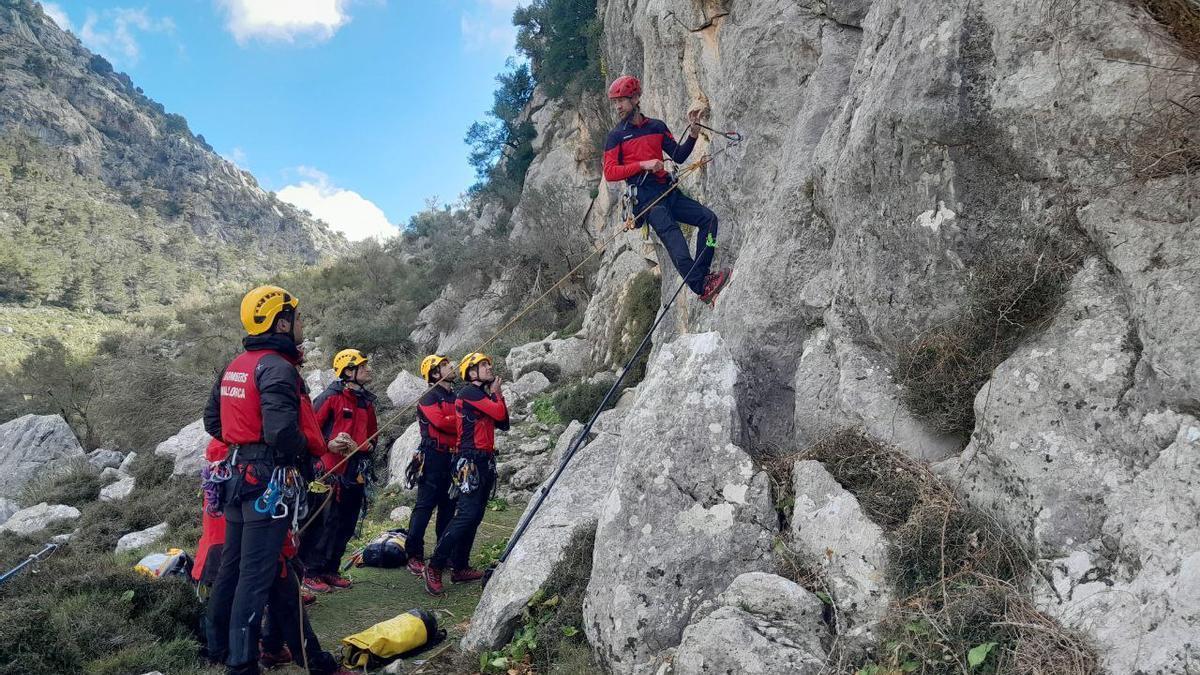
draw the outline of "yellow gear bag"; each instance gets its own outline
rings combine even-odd
[[[438,631],[436,618],[432,613],[417,609],[413,609],[343,639],[343,665],[348,668],[358,669],[385,663],[395,658],[421,651],[442,641],[446,635],[445,630]]]

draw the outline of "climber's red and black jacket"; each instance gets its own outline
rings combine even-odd
[[[452,391],[440,385],[434,387],[423,395],[418,404],[417,417],[421,438],[421,447],[446,452],[458,446],[458,414],[456,410],[456,396]]]
[[[325,452],[325,445],[304,383],[297,368],[302,358],[293,340],[286,335],[271,334],[259,336],[248,336],[243,339],[244,352],[231,361],[215,384],[203,416],[206,432],[230,446],[238,446],[238,461],[268,460],[275,463],[298,465],[305,456],[319,456]]]
[[[639,163],[646,160],[661,160],[665,151],[671,160],[677,163],[685,162],[694,148],[696,139],[690,136],[682,143],[677,143],[664,122],[643,116],[641,124],[634,124],[629,118],[623,121],[609,133],[606,140],[603,161],[603,172],[606,180],[612,182],[624,180],[633,185],[640,185],[647,181],[663,184],[670,182],[670,174],[664,170],[651,174],[642,170]],[[637,116],[636,111],[630,118]]]
[[[487,393],[479,385],[467,384],[458,393],[455,404],[457,415],[459,452],[477,451],[490,454],[494,452],[495,444],[495,429],[507,431],[509,427],[509,414],[504,397]]]
[[[353,390],[347,387],[344,382],[339,380],[332,383],[315,399],[314,404],[318,424],[326,441],[344,432],[348,434],[361,449],[354,455],[366,457],[376,444],[374,440],[365,447],[361,447],[365,441],[375,435],[378,430],[375,401],[377,397],[372,393],[364,389]],[[336,474],[344,474],[347,463],[341,462],[343,455],[326,452],[321,461],[325,471],[333,470]]]

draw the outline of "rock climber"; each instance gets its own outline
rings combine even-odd
[[[447,565],[453,568],[452,583],[465,583],[481,579],[484,573],[469,566],[469,556],[479,525],[483,519],[486,505],[496,481],[495,455],[495,430],[507,431],[509,427],[509,412],[503,395],[502,378],[495,374],[491,360],[486,354],[475,352],[464,357],[459,365],[459,374],[465,384],[459,392],[455,403],[458,433],[458,452],[453,465],[452,489],[458,492],[457,505],[454,515],[424,569],[425,591],[439,597],[443,592],[442,573]]]
[[[603,160],[604,178],[611,182],[624,181],[629,185],[636,214],[640,213],[658,198],[669,192],[638,221],[648,221],[667,251],[673,263],[692,291],[704,302],[712,303],[729,279],[730,271],[727,267],[710,274],[710,270],[718,227],[718,218],[711,210],[686,195],[678,188],[672,189],[674,177],[664,169],[663,152],[674,162],[682,163],[690,156],[699,133],[700,110],[689,111],[689,135],[682,144],[676,141],[663,121],[647,117],[640,110],[641,83],[636,77],[624,75],[613,81],[607,91],[620,123],[607,135]],[[691,254],[678,222],[698,227],[695,258]]]
[[[229,456],[224,462],[229,477],[221,485],[220,498],[226,523],[221,562],[214,582],[206,615],[207,655],[214,662],[225,661],[229,674],[258,673],[259,641],[262,617],[277,575],[284,545],[304,497],[304,480],[297,468],[327,450],[298,367],[303,358],[297,346],[302,339],[303,324],[298,311],[298,299],[278,286],[261,286],[248,292],[241,301],[240,318],[247,335],[243,339],[244,350],[224,369],[214,386],[203,417],[207,433],[229,446]]]
[[[442,538],[455,511],[455,501],[450,494],[452,465],[456,457],[458,443],[456,397],[453,391],[454,369],[450,359],[443,355],[431,354],[423,359],[420,366],[421,375],[432,388],[422,396],[418,404],[417,415],[421,439],[409,468],[410,477],[417,486],[416,502],[410,519],[405,546],[408,559],[407,567],[414,575],[422,576],[424,572],[424,536],[429,521],[436,508],[435,533],[438,541]]]
[[[330,451],[322,455],[317,475],[326,475],[331,492],[309,496],[311,521],[302,536],[300,559],[305,568],[304,586],[312,592],[327,592],[332,588],[349,588],[352,582],[340,575],[339,568],[348,543],[353,536],[366,498],[366,488],[378,424],[375,404],[376,396],[367,389],[373,378],[368,358],[357,349],[344,349],[334,356],[332,364],[336,379],[314,401],[317,420]]]

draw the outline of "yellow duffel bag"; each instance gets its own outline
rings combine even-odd
[[[437,619],[432,613],[417,609],[412,610],[388,620],[378,623],[367,629],[343,639],[343,663],[346,667],[357,669],[381,665],[395,658],[414,654],[440,643],[446,636],[445,631],[437,629]]]

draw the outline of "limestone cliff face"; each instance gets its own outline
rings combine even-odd
[[[737,270],[714,311],[691,299],[679,305],[657,340],[653,369],[682,367],[680,335],[715,332],[738,374],[731,392],[740,422],[712,432],[755,459],[802,447],[833,429],[855,426],[934,466],[976,505],[1000,517],[1031,545],[1038,573],[1033,589],[1042,610],[1092,637],[1109,672],[1186,672],[1200,626],[1200,419],[1200,281],[1193,262],[1200,253],[1200,179],[1195,174],[1196,145],[1177,123],[1194,129],[1200,117],[1177,108],[1200,92],[1197,62],[1137,3],[1091,0],[1065,6],[1033,0],[830,0],[819,2],[772,0],[602,1],[607,76],[629,73],[643,78],[643,109],[680,133],[689,107],[708,107],[711,127],[738,129],[748,139],[686,182],[686,189],[721,216],[721,260]],[[626,566],[665,569],[664,554],[686,538],[687,513],[649,489],[632,495],[614,488],[601,517],[587,611],[589,638],[606,669],[648,673],[683,636],[680,610],[700,606],[758,561],[705,578],[684,602],[649,596]],[[974,395],[974,429],[949,430],[914,412],[897,363],[919,342],[970,315],[973,301],[999,266],[1036,280],[1043,265],[1070,258],[1048,312],[991,365]],[[611,244],[595,282],[582,333],[593,343],[594,368],[607,366],[614,317],[630,277],[661,258],[633,235]],[[673,445],[663,456],[684,463],[707,511],[745,503],[718,495],[726,467],[694,468],[718,462],[720,443],[700,427],[701,443]],[[698,385],[697,399],[641,396],[665,428],[681,418],[679,410],[711,395],[699,370],[673,373]],[[645,453],[661,453],[651,442],[624,437],[614,476],[637,475]],[[600,184],[589,232],[611,232],[617,221],[615,191]],[[629,512],[670,546],[629,535]],[[656,601],[670,605],[670,623],[630,622],[653,613]],[[594,168],[576,163],[580,183],[596,185]],[[678,278],[667,262],[662,287],[673,291]],[[716,139],[698,144],[697,155],[724,145]],[[546,140],[551,154],[570,141]],[[682,565],[696,553],[675,551]]]
[[[0,161],[0,176],[14,185],[12,194],[0,199],[0,235],[16,236],[30,246],[30,228],[66,229],[53,215],[38,212],[43,201],[66,214],[65,197],[89,202],[79,208],[85,218],[93,212],[104,212],[98,219],[108,221],[85,233],[87,244],[120,250],[120,243],[106,241],[119,233],[139,231],[143,248],[168,242],[177,258],[193,254],[202,260],[175,260],[175,264],[197,268],[207,281],[276,270],[288,265],[312,263],[345,247],[345,240],[329,228],[259,187],[253,176],[216,154],[200,136],[193,135],[182,116],[169,114],[100,56],[92,54],[72,35],[60,29],[30,0],[7,0],[0,4]],[[67,248],[67,242],[48,242],[48,248]],[[212,260],[223,254],[226,268]]]

